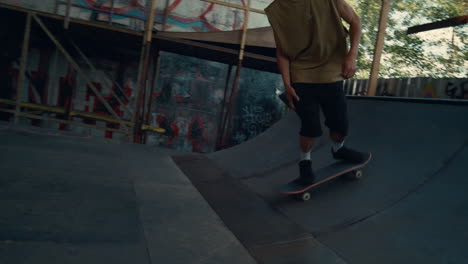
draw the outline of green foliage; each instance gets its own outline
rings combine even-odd
[[[387,31],[385,46],[380,68],[380,78],[414,77],[432,77],[436,78],[451,77],[467,77],[466,67],[468,56],[466,45],[466,39],[468,34],[467,25],[454,28],[448,28],[436,32],[443,31],[448,37],[440,39],[424,37],[422,33],[407,35],[406,30],[410,27],[463,15],[467,12],[465,0],[393,0]],[[358,61],[358,71],[355,78],[364,79],[369,77],[377,34],[381,5],[381,1],[375,0],[347,0],[361,17],[363,28],[363,34]]]

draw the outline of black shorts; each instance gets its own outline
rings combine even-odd
[[[323,133],[321,128],[320,113],[320,109],[321,109],[325,118],[325,124],[330,130],[332,132],[338,133],[342,136],[347,136],[349,124],[347,110],[347,105],[343,85],[343,81],[342,82],[318,84],[308,83],[294,83],[292,85],[300,99],[299,102],[293,100],[295,104],[297,113],[301,120],[301,126],[300,135],[306,137],[320,137]]]

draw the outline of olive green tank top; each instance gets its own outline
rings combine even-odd
[[[265,9],[266,14],[273,29],[278,38],[282,51],[290,59],[290,67],[291,81],[294,83],[329,83],[344,80],[341,76],[341,67],[348,50],[346,41],[347,33],[341,22],[341,17],[337,8],[337,0],[276,0]]]

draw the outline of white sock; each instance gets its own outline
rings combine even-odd
[[[344,141],[340,142],[333,142],[333,143],[332,147],[334,152],[338,151],[340,148],[344,146]]]
[[[311,152],[307,152],[307,153],[301,151],[301,161],[306,160],[311,160]]]

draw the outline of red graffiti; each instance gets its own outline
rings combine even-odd
[[[129,4],[127,6],[121,7],[114,7],[113,11],[116,13],[124,13],[129,11],[135,8],[139,9],[143,12],[145,12],[146,11],[145,6],[140,4],[138,0],[131,0]],[[110,11],[112,8],[111,3],[112,5],[112,1],[108,1],[104,3],[96,3],[96,1],[92,0],[84,0],[89,6],[101,9],[106,11]]]
[[[174,121],[170,122],[167,117],[162,115],[158,115],[156,119],[159,127],[163,128],[167,131],[166,132],[165,136],[167,136],[165,143],[167,145],[171,145],[175,139],[179,138],[179,129]]]
[[[187,136],[188,140],[192,143],[192,151],[195,152],[201,152],[203,147],[203,143],[208,139],[203,123],[200,117],[195,117],[190,124]]]

